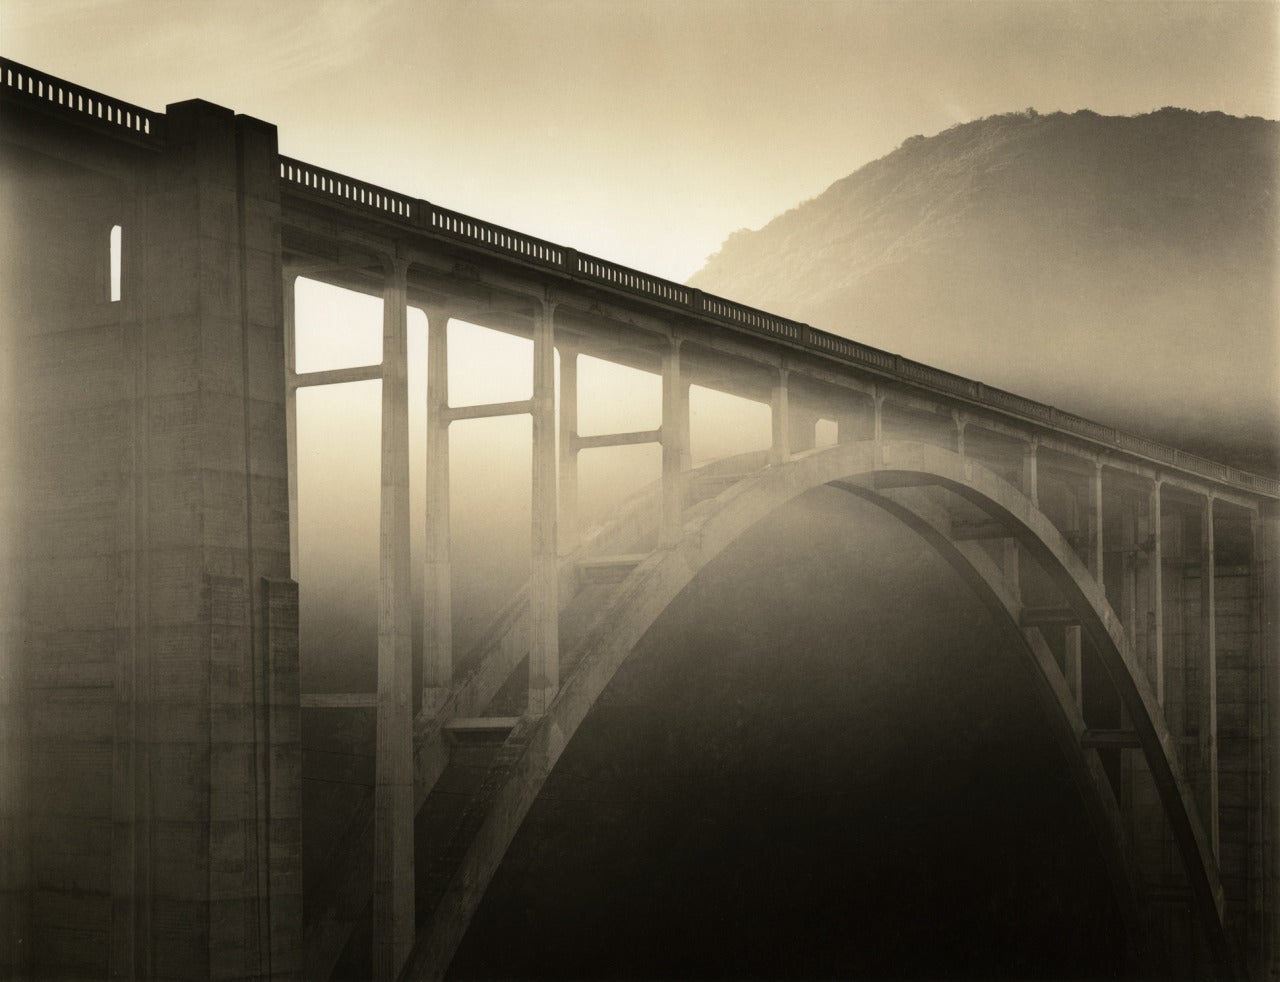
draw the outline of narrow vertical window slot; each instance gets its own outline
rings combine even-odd
[[[109,248],[110,302],[118,302],[121,298],[121,249],[122,229],[120,225],[114,225],[110,231]]]

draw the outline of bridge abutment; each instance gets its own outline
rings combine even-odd
[[[67,131],[59,160],[23,137],[38,126],[38,109],[7,115],[17,125],[3,163],[9,198],[20,210],[16,291],[7,292],[3,329],[14,360],[13,419],[19,479],[13,493],[14,555],[23,583],[7,643],[14,722],[27,727],[22,785],[14,796],[18,834],[6,838],[7,861],[24,854],[30,866],[18,922],[28,926],[9,960],[26,972],[48,976],[267,978],[297,973],[301,920],[296,594],[290,578],[280,290],[279,206],[275,128],[199,101],[170,106],[163,150],[122,147],[91,132]]]

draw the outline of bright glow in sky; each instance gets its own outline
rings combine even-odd
[[[7,57],[149,108],[197,96],[277,124],[284,153],[670,278],[685,279],[735,229],[760,225],[909,138],[984,115],[1023,108],[1132,114],[1170,105],[1276,118],[1280,113],[1277,59],[1280,5],[1272,2],[1054,2],[961,0],[277,0],[4,0],[0,5],[0,46]]]

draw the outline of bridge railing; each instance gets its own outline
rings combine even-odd
[[[114,130],[122,135],[160,141],[165,114],[152,112],[141,107],[113,98],[5,58],[0,58],[0,83],[7,92],[40,103],[42,108],[63,113],[79,122]]]
[[[894,370],[904,377],[951,394],[980,401],[982,388],[981,384],[958,375],[934,368],[930,366],[901,357],[895,357]]]
[[[354,206],[364,207],[384,214],[401,218],[407,221],[414,218],[416,200],[381,187],[291,158],[279,156],[280,179],[288,185],[323,196],[337,198]]]
[[[1085,436],[1098,442],[1111,442],[1115,440],[1116,433],[1114,429],[1076,415],[1054,408],[1053,415],[1055,426],[1063,430]]]
[[[699,292],[700,312],[726,323],[793,342],[806,343],[810,329],[807,325],[713,295]]]
[[[553,243],[517,232],[498,225],[435,206],[425,202],[420,202],[422,218],[417,224],[436,232],[515,257],[542,265],[560,267],[568,250]]]
[[[574,252],[571,256],[568,271],[584,278],[670,303],[686,307],[690,306],[694,291],[682,285],[605,260]]]
[[[810,342],[815,348],[845,361],[870,365],[883,371],[891,372],[895,370],[895,355],[828,332],[811,328]]]

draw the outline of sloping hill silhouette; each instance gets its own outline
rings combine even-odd
[[[1104,117],[1088,111],[1040,115],[1031,110],[964,123],[932,137],[916,137],[760,229],[733,234],[690,284],[985,381],[1153,438],[1251,469],[1273,473],[1280,464],[1280,403],[1278,379],[1280,123],[1168,108],[1138,117]]]

